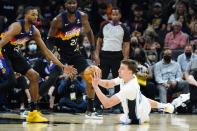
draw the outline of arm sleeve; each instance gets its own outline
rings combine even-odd
[[[103,38],[104,37],[103,32],[104,27],[109,23],[107,22],[103,24],[100,29],[98,35],[98,37]]]
[[[123,25],[121,25],[124,31],[123,42],[129,42],[130,40],[130,34],[127,28]]]

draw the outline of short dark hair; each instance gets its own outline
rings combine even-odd
[[[64,0],[64,4],[65,3],[69,1],[71,1],[71,0]],[[76,1],[77,3],[77,0],[73,0],[72,1]]]
[[[120,14],[121,12],[120,8],[116,7],[114,7],[113,6],[112,11],[114,10],[118,10]]]
[[[137,73],[137,65],[136,61],[129,59],[125,59],[127,60],[122,60],[121,63],[128,66],[129,70],[131,70],[134,74]]]
[[[36,10],[39,8],[32,6],[27,6],[24,11],[24,14],[26,14],[31,10],[37,9]]]
[[[107,4],[105,3],[100,3],[99,5],[98,3],[98,8],[104,10],[108,9],[107,8]]]
[[[164,47],[163,52],[165,52],[167,50],[173,51],[172,50],[170,47]]]

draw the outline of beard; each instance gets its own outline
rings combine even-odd
[[[75,13],[77,9],[67,9],[68,13],[72,14],[76,14]]]

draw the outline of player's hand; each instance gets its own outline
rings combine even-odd
[[[64,72],[64,73],[68,74],[72,76],[72,75],[76,75],[77,73],[77,69],[76,69],[71,65],[67,66],[69,65],[66,66],[65,64],[63,68]]]
[[[94,72],[94,75],[92,77],[92,86],[95,88],[97,88],[99,84],[100,78],[100,74],[98,72]]]

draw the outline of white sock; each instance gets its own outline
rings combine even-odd
[[[157,106],[158,109],[162,109],[166,107],[166,104],[162,103],[158,103]]]

